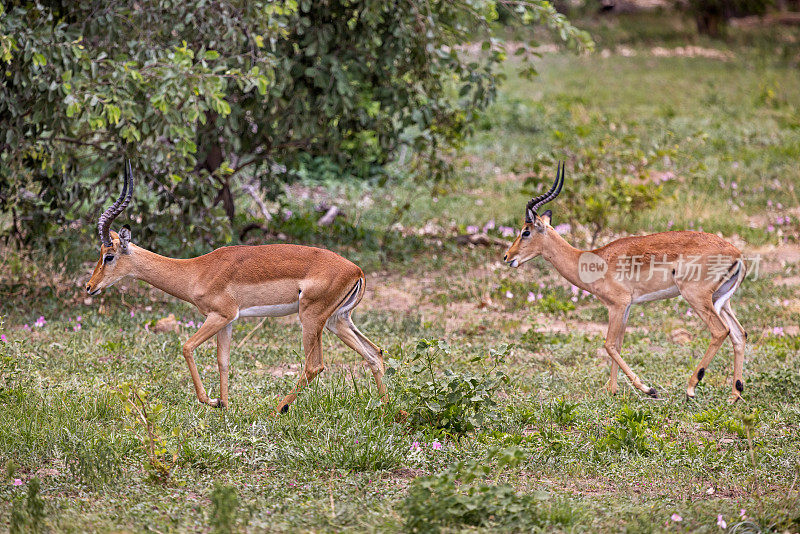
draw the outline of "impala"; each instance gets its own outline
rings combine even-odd
[[[732,403],[739,399],[743,390],[742,374],[746,334],[731,308],[729,300],[744,278],[746,269],[741,252],[731,244],[712,234],[689,231],[674,231],[619,239],[595,250],[583,251],[571,246],[551,226],[552,211],[548,210],[540,215],[538,210],[559,195],[564,182],[564,166],[560,163],[555,182],[549,191],[530,200],[526,207],[524,224],[519,234],[504,256],[504,261],[514,268],[540,255],[571,283],[593,294],[608,308],[609,322],[604,347],[611,359],[611,376],[605,388],[613,395],[618,391],[617,378],[620,367],[636,389],[657,398],[657,389],[645,385],[621,357],[622,343],[631,305],[680,296],[684,298],[708,327],[712,337],[709,347],[689,379],[686,393],[689,398],[695,397],[695,388],[704,375],[710,361],[729,335],[732,341],[734,354]]]
[[[351,312],[359,303],[365,291],[365,279],[362,270],[351,262],[328,250],[291,244],[222,247],[202,256],[189,259],[175,259],[162,256],[131,243],[131,229],[126,224],[117,232],[109,231],[110,224],[129,204],[133,189],[132,171],[128,161],[122,194],[100,217],[98,225],[101,255],[85,289],[92,296],[127,276],[144,281],[180,299],[195,305],[206,320],[183,346],[183,356],[187,362],[198,401],[213,407],[227,407],[229,360],[233,321],[241,317],[276,317],[298,313],[302,327],[302,342],[306,358],[304,369],[295,387],[277,406],[276,412],[286,412],[301,389],[309,384],[324,368],[322,354],[322,332],[326,327],[365,359],[373,374],[381,397],[385,400],[386,393],[382,381],[384,371],[382,351],[356,328],[351,319]],[[220,379],[220,399],[210,399],[203,386],[193,356],[193,350],[215,335]]]

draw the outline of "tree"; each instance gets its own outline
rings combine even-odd
[[[473,116],[493,99],[500,76],[495,68],[506,56],[499,45],[479,59],[460,53],[457,47],[487,29],[496,15],[496,3],[484,0],[427,1],[339,0],[324,1],[166,0],[109,1],[17,0],[0,9],[0,60],[4,65],[0,118],[0,207],[11,223],[0,231],[26,244],[46,237],[52,244],[67,234],[60,230],[75,221],[93,221],[105,201],[118,190],[123,158],[131,157],[139,183],[130,215],[136,219],[143,242],[164,235],[163,248],[176,235],[217,243],[229,241],[235,214],[234,190],[247,174],[263,193],[275,198],[298,171],[325,164],[355,178],[375,174],[406,145],[416,157],[412,172],[439,177],[447,172],[445,152],[459,145],[470,132]],[[506,3],[523,19],[549,26],[575,49],[592,45],[587,35],[573,27],[545,1]]]
[[[695,19],[699,33],[715,37],[723,36],[729,20],[734,17],[739,17],[751,15],[763,15],[772,4],[772,0],[688,0],[688,7]]]

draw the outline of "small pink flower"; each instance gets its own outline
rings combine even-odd
[[[767,206],[770,207],[774,206],[773,205],[773,202],[770,200],[767,201]]]
[[[570,289],[573,295],[577,295],[579,292],[579,288],[576,286],[572,284]]]
[[[192,320],[191,320],[186,323],[187,328],[188,327],[194,327],[195,325],[194,321]]]
[[[541,293],[537,293],[536,298],[537,300],[541,300],[543,298],[543,294]]]
[[[583,298],[586,298],[590,296],[592,294],[589,291],[583,290],[581,294]]]
[[[15,486],[19,486],[23,485],[23,483],[21,479],[15,478],[13,484]]]
[[[572,298],[571,296],[571,300],[572,302],[576,302],[578,301],[578,297],[577,296],[573,296]]]
[[[47,322],[43,316],[39,316],[39,318],[35,321],[34,326],[37,327],[43,327],[46,323]]]
[[[502,237],[509,237],[514,236],[516,232],[514,228],[502,226],[499,229],[501,233]]]
[[[722,529],[727,529],[727,523],[723,518],[723,517],[720,513],[717,518],[717,520],[716,524]]]
[[[693,313],[691,309],[687,309],[686,316],[693,316]]]
[[[76,322],[82,322],[82,316],[79,315],[76,319]]]
[[[784,335],[784,331],[783,327],[782,327],[777,326],[772,329],[772,334],[779,337],[783,337]]]
[[[78,325],[73,326],[73,331],[76,332],[80,330],[81,330],[81,324],[76,324]]]
[[[291,210],[286,210],[284,213],[284,220],[288,220],[292,217],[293,213]]]
[[[747,517],[746,514],[746,510],[744,509],[740,509],[740,516],[744,521]]]
[[[476,234],[479,232],[479,228],[477,226],[473,225],[470,225],[466,227],[466,230],[467,234]]]
[[[436,440],[432,442],[432,448],[435,450],[441,450],[442,448],[442,444]]]
[[[414,441],[411,446],[411,450],[414,451],[419,451],[421,450],[421,446],[419,442],[418,441]]]
[[[674,522],[679,522],[683,521],[683,519],[679,514],[675,513],[674,512],[671,516],[671,520]]]
[[[775,230],[774,226],[770,224],[769,226],[768,224],[767,231],[769,232],[773,232]]]
[[[674,225],[674,221],[670,220],[667,225],[668,230],[669,229],[673,227]]]
[[[483,230],[485,233],[489,230],[493,230],[495,227],[495,220],[491,219],[484,225]]]
[[[7,343],[7,336],[6,338],[5,334],[0,334],[0,341],[4,342],[2,343]]]
[[[130,316],[133,317],[134,317],[135,314],[133,309],[131,309],[130,312]]]
[[[505,294],[505,296],[507,299],[511,299],[515,296],[514,295],[511,291],[507,291]]]
[[[23,325],[23,329],[30,332],[31,328],[27,323]]]
[[[355,442],[355,444],[359,444],[359,440],[356,439]]]
[[[533,302],[536,300],[536,296],[533,292],[529,292],[527,297],[527,301],[529,302]]]
[[[149,332],[149,325],[147,324],[144,325],[145,330]]]

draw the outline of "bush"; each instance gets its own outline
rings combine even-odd
[[[386,376],[392,390],[391,394],[399,408],[407,412],[408,422],[415,429],[430,428],[452,436],[460,437],[471,431],[499,418],[495,399],[499,390],[509,380],[503,372],[494,370],[498,360],[508,355],[511,348],[504,344],[499,349],[490,351],[490,357],[494,359],[494,366],[484,374],[462,373],[448,369],[438,372],[439,365],[436,360],[442,356],[450,355],[450,348],[444,341],[421,339],[408,357],[401,362],[390,358]],[[471,362],[480,362],[482,358],[476,357]]]
[[[615,424],[604,427],[605,434],[595,441],[595,451],[600,452],[612,451],[617,452],[625,451],[636,455],[647,456],[653,452],[650,444],[652,432],[649,427],[652,422],[652,416],[649,412],[636,410],[625,405],[618,413],[615,419]]]
[[[498,483],[499,478],[505,468],[518,466],[524,459],[524,453],[515,446],[502,450],[490,449],[485,459],[457,462],[440,474],[417,478],[411,486],[404,504],[406,529],[411,532],[437,533],[444,527],[474,526],[485,527],[501,526],[515,530],[524,530],[551,525],[565,526],[574,522],[580,513],[573,504],[564,499],[553,499],[546,491],[527,494],[518,493],[511,485]],[[487,481],[491,474],[493,480]]]
[[[493,99],[502,75],[496,68],[506,55],[486,40],[487,52],[478,56],[460,53],[458,46],[471,41],[496,18],[495,2],[410,2],[402,8],[379,0],[217,2],[211,9],[203,1],[146,0],[134,3],[62,2],[13,2],[0,5],[0,62],[4,67],[4,97],[0,101],[0,212],[8,214],[0,233],[24,244],[69,245],[70,226],[91,236],[100,206],[119,191],[124,157],[131,157],[139,182],[128,217],[139,222],[139,242],[150,244],[156,235],[172,234],[159,246],[231,242],[236,221],[235,198],[239,187],[253,185],[273,200],[283,193],[283,183],[310,174],[364,178],[381,172],[402,148],[414,155],[407,172],[427,179],[445,176],[449,169],[448,152],[460,146],[472,130],[475,115]],[[547,26],[575,49],[592,47],[588,34],[573,27],[546,1],[533,1],[520,10],[526,22]]]

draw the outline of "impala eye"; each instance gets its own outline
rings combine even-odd
[[[115,256],[113,255],[106,255],[104,258],[104,262],[105,264],[109,263],[113,261]]]
[[[526,230],[521,233],[522,237],[526,237],[530,236],[530,233],[532,233],[528,230]]]

